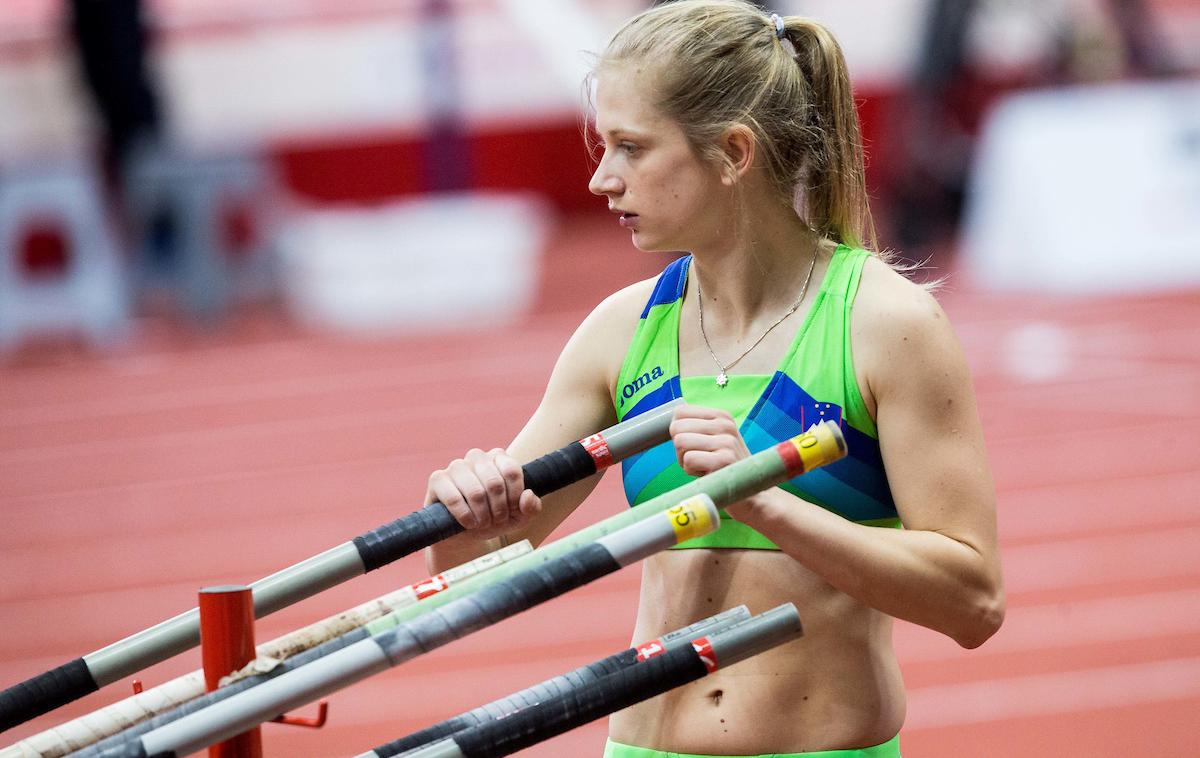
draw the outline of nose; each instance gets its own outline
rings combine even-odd
[[[588,186],[590,192],[596,195],[610,196],[621,194],[624,190],[624,183],[620,176],[613,172],[606,152],[593,174]]]

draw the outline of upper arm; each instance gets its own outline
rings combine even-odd
[[[995,517],[995,495],[969,370],[962,350],[943,310],[929,293],[879,264],[864,273],[863,286],[855,305],[855,338],[864,360],[863,372],[874,403],[879,440],[888,480],[905,528],[938,532],[967,545],[984,557],[992,571],[998,572]]]
[[[638,320],[638,315],[653,283],[652,279],[624,289],[606,299],[584,320],[565,346],[556,363],[539,406],[508,448],[509,454],[521,461],[528,461],[595,433],[616,423],[612,389]],[[583,501],[599,481],[601,473],[544,497],[542,513],[523,532],[509,536],[513,540],[527,538],[537,545]]]

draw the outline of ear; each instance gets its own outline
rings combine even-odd
[[[722,183],[727,186],[733,186],[749,171],[754,162],[756,143],[753,132],[746,125],[738,124],[727,129],[721,137],[721,147],[727,162],[722,171]]]

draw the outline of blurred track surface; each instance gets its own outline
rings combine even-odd
[[[547,253],[538,312],[519,324],[483,327],[476,334],[360,339],[303,333],[272,316],[240,316],[228,331],[203,337],[148,323],[132,345],[104,357],[57,349],[29,351],[0,369],[0,684],[10,685],[193,606],[198,587],[257,579],[417,507],[428,472],[472,446],[504,446],[535,406],[558,351],[585,312],[618,286],[655,273],[668,258],[634,254],[611,220],[570,219]],[[967,652],[931,632],[901,623],[895,635],[911,697],[902,749],[909,757],[1187,755],[1196,748],[1191,725],[1200,706],[1200,418],[1200,298],[1194,293],[1096,299],[982,294],[955,286],[941,294],[971,361],[997,487],[1010,613],[1002,631],[981,649]],[[332,696],[329,725],[318,731],[271,724],[263,728],[268,756],[348,756],[628,645],[639,573],[631,569]],[[413,556],[259,622],[260,642],[425,576],[421,558]],[[127,696],[117,685],[2,735],[3,745]],[[605,730],[601,721],[525,752],[530,756],[598,755]],[[625,506],[616,475],[563,528],[577,529]],[[147,687],[199,666],[197,652],[144,671]]]

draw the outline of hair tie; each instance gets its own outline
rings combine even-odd
[[[784,21],[778,14],[772,13],[769,20],[774,24],[776,38],[780,40],[784,39],[786,32]]]

